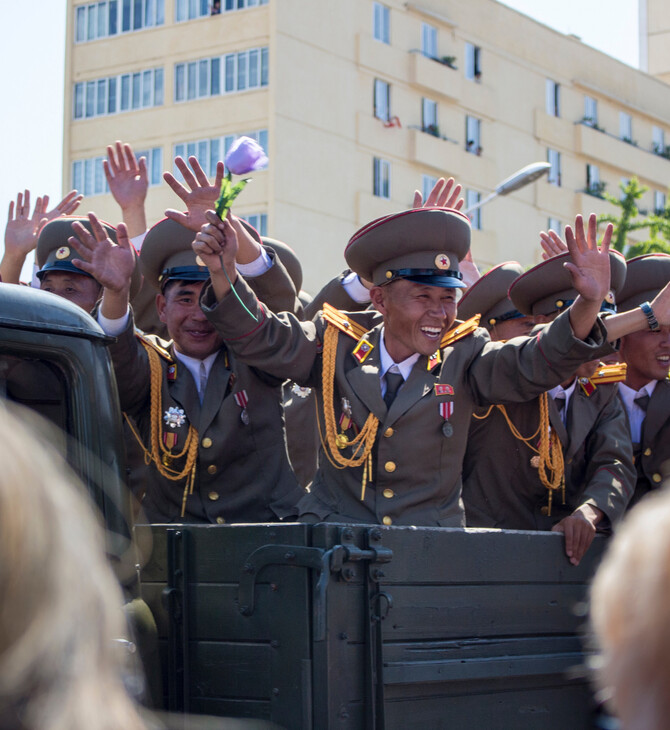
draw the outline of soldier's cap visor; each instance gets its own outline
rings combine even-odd
[[[69,261],[54,261],[44,265],[40,270],[36,272],[36,275],[41,282],[46,274],[55,271],[74,273],[94,279],[94,277],[89,273],[77,267]]]
[[[164,269],[159,276],[160,289],[164,289],[168,282],[177,280],[186,281],[194,281],[198,282],[207,280],[210,275],[207,267],[193,266],[183,266]]]
[[[400,279],[404,279],[419,284],[447,288],[465,288],[460,272],[451,270],[446,271],[438,270],[412,269],[399,269],[391,272],[393,276],[388,282]]]

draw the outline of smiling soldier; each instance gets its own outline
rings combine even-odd
[[[237,241],[233,226],[212,214],[194,242],[194,249],[210,269],[211,283],[203,289],[200,306],[239,359],[261,370],[317,388],[324,454],[310,491],[299,503],[301,519],[394,524],[458,526],[463,524],[460,475],[472,409],[475,405],[527,400],[567,379],[581,363],[611,351],[598,313],[609,286],[609,227],[599,249],[594,215],[586,233],[580,216],[568,238],[573,260],[568,266],[579,294],[572,306],[535,337],[497,344],[474,322],[455,322],[457,293],[462,284],[458,266],[470,246],[470,225],[467,217],[451,209],[419,208],[375,220],[353,236],[344,252],[348,265],[360,276],[374,283],[370,293],[375,310],[348,315],[327,307],[310,322],[300,322],[289,314],[274,315],[262,305],[235,272]],[[633,315],[612,336],[643,327],[644,317]],[[664,322],[667,317],[667,295],[656,307]],[[253,322],[241,304],[255,315]]]

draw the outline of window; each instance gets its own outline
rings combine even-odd
[[[437,102],[431,99],[423,98],[422,101],[422,131],[438,136],[440,135],[437,116]]]
[[[246,136],[256,140],[268,153],[268,132],[266,128],[261,130],[249,131],[202,140],[198,140],[175,144],[173,149],[174,157],[179,156],[185,159],[192,155],[197,157],[200,164],[206,174],[213,178],[216,173],[217,162],[224,160],[225,156],[235,140],[241,136]],[[183,182],[183,178],[180,171],[174,166],[173,173],[176,178]]]
[[[480,155],[482,151],[481,142],[481,121],[477,118],[469,116],[466,116],[466,142],[465,147],[466,151],[472,154]]]
[[[653,126],[652,131],[652,147],[653,151],[657,154],[664,154],[666,151],[665,138],[664,131],[661,127]]]
[[[116,35],[121,32],[128,32],[142,29],[148,27],[160,26],[164,24],[164,0],[118,0],[105,0],[76,7],[75,28],[75,43],[85,42]]]
[[[548,219],[548,230],[552,230],[556,232],[559,236],[562,235],[562,224],[560,220],[556,218],[550,217]]]
[[[666,194],[660,191],[656,190],[654,192],[654,211],[657,215],[661,215],[664,211],[666,206]]]
[[[81,160],[77,160],[72,163],[72,177],[71,181],[72,187],[87,196],[104,194],[110,191],[105,177],[102,163],[105,158],[101,156]],[[137,159],[143,156],[147,159],[147,168],[150,185],[158,185],[162,183],[162,174],[163,170],[162,159],[162,149],[159,147],[146,150],[136,152]]]
[[[374,84],[374,116],[382,121],[387,122],[390,117],[390,85],[386,82],[379,79],[375,79]]]
[[[375,157],[373,161],[373,195],[380,197],[390,199],[390,164],[388,161]]]
[[[178,102],[267,86],[268,82],[268,47],[263,47],[191,62],[175,64],[175,73],[174,100]]]
[[[599,169],[597,165],[591,164],[586,164],[586,184],[588,190],[600,183]]]
[[[556,150],[549,148],[547,152],[547,161],[550,163],[551,167],[548,174],[548,182],[553,185],[561,187],[561,154]]]
[[[374,39],[386,44],[390,43],[390,8],[378,2],[373,2],[373,35]]]
[[[619,135],[622,140],[631,143],[633,142],[632,133],[632,116],[625,112],[619,112]]]
[[[630,183],[630,179],[623,176],[620,180],[620,200],[624,200],[626,196],[624,189],[627,188]]]
[[[220,0],[218,9],[214,7],[214,0],[176,0],[175,5],[175,21],[180,22],[210,15],[216,15],[222,12],[226,12],[265,5],[268,4],[268,0]]]
[[[546,113],[551,116],[560,117],[560,85],[556,82],[550,79],[546,79]]]
[[[481,49],[473,44],[466,42],[465,45],[465,75],[466,79],[479,81],[481,77]]]
[[[423,202],[425,203],[429,196],[438,179],[439,178],[427,175],[422,175],[422,187],[421,189]]]
[[[584,96],[584,116],[582,121],[589,126],[596,127],[598,126],[598,119],[597,100],[589,96]]]
[[[434,59],[438,57],[437,44],[437,28],[427,23],[421,23],[421,51],[424,56]]]
[[[163,82],[163,69],[159,68],[90,81],[76,83],[74,88],[73,119],[78,119],[102,116],[130,110],[159,106],[164,103]]]
[[[267,236],[267,213],[258,213],[256,214],[249,214],[244,216],[240,216],[256,229],[261,236]]]
[[[477,205],[481,202],[481,194],[476,191],[468,189],[466,192],[466,200],[465,205],[466,211]],[[467,213],[470,219],[472,229],[478,230],[482,230],[481,213],[481,207],[477,207],[476,209]]]

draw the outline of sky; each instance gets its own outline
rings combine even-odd
[[[57,203],[66,191],[62,190],[63,83],[66,0],[1,0],[0,5],[0,28],[3,32],[0,47],[0,97],[3,101],[0,116],[0,137],[3,142],[3,173],[0,177],[0,230],[4,233],[9,202],[16,199],[17,192],[29,188],[33,196],[49,194],[52,203]],[[585,43],[638,68],[638,0],[569,0],[506,0],[505,4],[561,32],[576,34]],[[86,212],[85,201],[79,211]]]

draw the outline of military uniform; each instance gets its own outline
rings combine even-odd
[[[324,519],[385,524],[459,526],[463,524],[460,477],[472,408],[485,403],[529,399],[565,378],[582,362],[609,351],[601,325],[594,328],[594,339],[584,342],[573,338],[567,313],[534,339],[505,344],[491,342],[487,333],[473,322],[454,327],[433,357],[419,356],[409,376],[388,409],[381,395],[379,349],[383,320],[379,313],[371,311],[345,315],[329,308],[305,324],[286,314],[273,315],[257,301],[243,280],[238,280],[234,288],[248,308],[258,317],[258,324],[249,322],[232,293],[218,303],[210,287],[202,291],[202,309],[240,359],[265,372],[317,388],[320,414],[330,414],[347,440],[341,439],[340,458],[355,462],[366,449],[350,445],[355,438],[366,436],[370,456],[359,465],[340,468],[332,448],[327,456],[321,453],[319,470],[308,493],[299,503],[300,514]],[[469,247],[469,221],[453,211],[418,209],[382,219],[357,233],[347,249],[348,263],[361,277],[377,282],[388,265],[387,278],[417,271],[435,286],[455,286],[456,257],[462,258]],[[382,246],[385,258],[380,272],[366,269],[351,251],[353,240],[371,248]],[[367,234],[377,224],[382,229],[373,231],[384,243],[373,242]],[[415,242],[429,250],[411,250]],[[322,425],[328,435],[328,422],[323,415]]]
[[[471,425],[463,471],[463,496],[468,526],[536,530],[547,530],[585,503],[595,506],[608,518],[602,526],[612,525],[621,517],[632,495],[634,482],[631,444],[624,412],[617,397],[616,379],[623,377],[623,368],[600,368],[592,380],[582,378],[575,384],[564,423],[552,398],[545,395],[527,402],[476,411]],[[480,279],[470,293],[485,317],[513,308],[526,315],[540,314],[549,315],[566,307],[577,295],[564,265],[569,253],[544,262],[521,275],[510,285],[502,268],[495,269]],[[544,437],[547,449],[560,448],[562,458],[554,462],[562,473],[565,487],[550,491],[540,476],[541,441]],[[610,253],[612,279],[606,307],[612,307],[625,279],[626,264],[617,252]],[[549,428],[559,440],[549,446]],[[548,420],[543,420],[541,398],[546,405]],[[548,461],[553,454],[548,450],[542,458]],[[558,476],[552,483],[559,485]]]
[[[223,346],[215,355],[201,401],[193,375],[175,353],[173,344],[136,332],[131,317],[124,330],[110,346],[122,408],[136,423],[136,432],[153,463],[146,468],[144,494],[142,504],[147,519],[152,522],[192,521],[217,523],[274,521],[295,515],[294,506],[304,492],[297,484],[286,454],[281,403],[281,380],[259,373],[242,363]],[[207,277],[207,268],[198,265],[189,244],[193,234],[167,218],[152,228],[144,242],[141,255],[146,276],[157,285],[159,278],[201,281]],[[266,295],[273,306],[291,305],[295,292],[282,265],[277,261],[267,273],[253,279],[260,296]]]
[[[666,378],[657,382],[647,405],[639,442],[633,444],[637,479],[634,495],[629,506],[630,508],[649,492],[658,489],[670,475],[670,381]],[[657,253],[639,256],[629,260],[625,284],[621,293],[621,310],[625,312],[653,299],[670,278],[670,255]]]
[[[463,469],[463,494],[467,526],[533,530],[547,530],[583,504],[590,504],[601,510],[613,526],[622,515],[633,493],[635,479],[630,438],[624,412],[618,400],[616,384],[594,384],[589,381],[586,389],[578,382],[569,403],[566,429],[552,398],[548,398],[550,426],[558,436],[562,447],[565,469],[565,504],[560,489],[553,495],[551,511],[548,515],[548,491],[539,478],[537,462],[537,437],[528,444],[514,436],[502,411],[494,406],[485,418],[486,410],[476,411],[470,429]],[[521,435],[527,437],[537,433],[540,421],[539,401],[535,399],[529,402],[504,406],[507,416]]]

